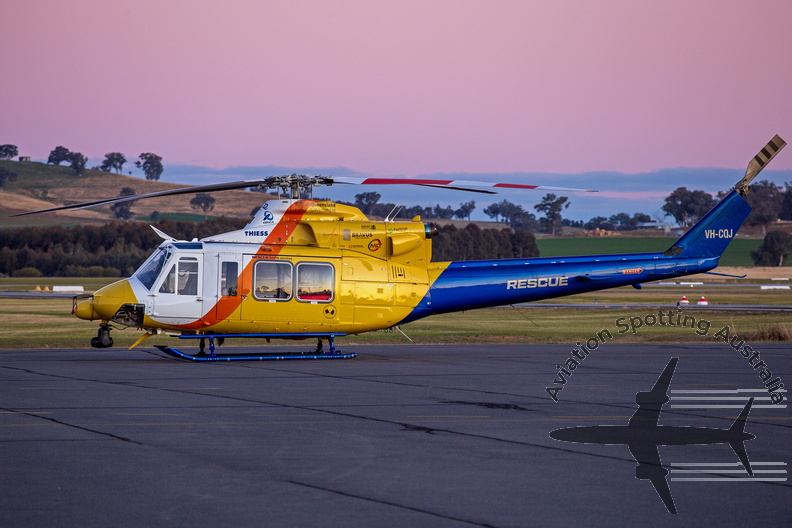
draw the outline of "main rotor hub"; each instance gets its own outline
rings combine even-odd
[[[259,185],[258,187],[268,189],[278,189],[278,195],[280,199],[282,194],[293,200],[299,200],[305,192],[311,199],[313,195],[312,192],[314,186],[327,185],[332,185],[333,179],[328,177],[316,175],[304,175],[293,174],[282,176],[276,176],[268,178],[266,182]]]

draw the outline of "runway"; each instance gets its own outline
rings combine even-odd
[[[444,346],[355,346],[339,339],[339,348],[359,355],[351,360],[195,364],[171,359],[152,347],[137,349],[0,350],[0,526],[381,526],[500,527],[584,525],[593,526],[783,526],[792,516],[792,483],[787,477],[792,437],[791,407],[772,405],[761,379],[746,358],[725,343],[635,345],[615,340],[598,345],[571,373],[554,403],[547,391],[572,353],[572,345]],[[757,397],[744,430],[756,436],[745,444],[755,475],[748,478],[728,444],[659,447],[678,515],[670,515],[649,482],[635,479],[636,463],[626,446],[567,443],[548,437],[551,430],[584,425],[626,425],[636,408],[636,392],[650,390],[671,357],[680,357],[659,423],[728,429],[750,396]],[[754,343],[753,347],[776,376],[792,388],[792,347],[787,343]],[[310,347],[304,343],[289,347],[268,347],[277,352]]]

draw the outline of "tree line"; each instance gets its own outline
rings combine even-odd
[[[438,227],[439,234],[433,240],[433,260],[438,262],[447,261],[538,257],[540,253],[533,233],[523,229],[514,229],[504,228],[500,229],[490,228],[481,229],[474,223],[460,229],[452,225]]]
[[[130,276],[162,241],[146,223],[113,222],[102,226],[78,226],[67,228],[59,226],[45,227],[32,227],[0,230],[0,274],[14,276]],[[178,239],[190,240],[242,228],[248,221],[244,219],[222,217],[199,223],[164,219],[156,224],[157,228]]]
[[[792,220],[792,182],[787,182],[783,187],[766,180],[760,180],[751,185],[745,199],[753,209],[746,221],[747,226],[760,227],[764,234],[768,226],[777,220]],[[662,209],[668,216],[672,216],[681,226],[689,226],[693,224],[708,212],[718,201],[726,196],[729,191],[720,191],[715,198],[710,194],[701,190],[689,190],[685,187],[679,187],[666,197]]]
[[[36,277],[41,276],[102,276],[111,277],[130,276],[162,241],[146,223],[113,222],[102,226],[78,226],[67,228],[61,226],[20,228],[0,230],[0,275]],[[435,261],[531,257],[540,255],[533,234],[523,230],[499,229],[481,229],[471,224],[461,230],[451,226],[441,227],[439,235],[433,238]],[[245,219],[221,217],[198,223],[165,219],[155,224],[158,229],[178,239],[191,240],[243,228],[248,223]]]

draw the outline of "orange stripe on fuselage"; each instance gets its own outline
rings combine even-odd
[[[317,202],[306,200],[301,200],[288,207],[280,221],[270,233],[257,251],[256,256],[265,255],[269,257],[277,256],[285,245],[289,226],[300,221],[309,207]],[[180,325],[169,325],[177,328],[188,329],[203,329],[217,324],[229,318],[232,313],[240,307],[242,300],[241,290],[236,297],[223,297],[199,319],[191,323]],[[246,284],[242,280],[244,276],[250,277],[250,283],[252,283],[252,268],[257,259],[251,259],[250,263],[244,268],[238,279],[237,284]],[[272,246],[268,246],[271,241],[275,242]],[[284,243],[277,243],[280,238]],[[263,250],[268,245],[267,251]]]

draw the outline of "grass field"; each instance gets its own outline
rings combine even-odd
[[[596,298],[599,305],[610,303],[668,303],[669,307],[678,300],[681,290],[637,291],[631,288],[620,288],[611,291],[561,298],[558,302],[582,304],[580,308],[549,308],[530,305],[487,309],[435,316],[404,325],[401,329],[409,339],[397,330],[373,332],[368,334],[339,338],[338,344],[402,344],[406,345],[470,343],[572,343],[587,339],[606,329],[614,336],[614,342],[696,342],[706,339],[712,340],[715,332],[725,326],[750,341],[792,340],[792,319],[787,312],[722,312],[699,310],[694,306],[684,309],[682,313],[707,322],[709,334],[702,337],[692,328],[653,324],[647,315],[656,315],[659,309],[646,307],[626,308],[599,308],[588,305]],[[98,323],[79,320],[70,314],[72,302],[69,298],[52,299],[0,299],[0,348],[88,348],[89,339],[95,335]],[[790,291],[763,291],[757,290],[749,292],[716,292],[707,295],[713,304],[790,304]],[[128,347],[142,334],[139,330],[113,331],[116,346]],[[157,344],[186,345],[177,339],[163,336],[149,339],[144,346]],[[648,322],[634,334],[623,327],[635,316]],[[243,345],[266,344],[261,340],[231,340],[230,344]],[[306,341],[294,344],[295,349],[300,350],[313,347],[313,343]],[[286,341],[274,340],[272,345],[282,345]]]
[[[565,238],[540,238],[536,240],[542,257],[554,257],[584,255],[653,252],[661,252],[667,250],[677,238],[673,237],[605,237]],[[730,244],[720,261],[721,266],[752,266],[753,262],[750,253],[758,248],[762,243],[762,239],[748,238],[735,238]]]

